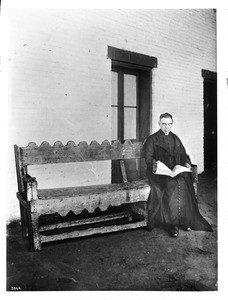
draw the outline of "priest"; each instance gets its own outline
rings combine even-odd
[[[166,165],[171,171],[177,164],[191,169],[191,162],[181,141],[178,136],[174,134],[171,130],[173,123],[173,119],[172,115],[168,113],[160,114],[159,123],[160,130],[149,136],[144,144],[145,158],[147,166],[147,175],[151,188],[148,205],[149,216],[148,225],[150,229],[160,226],[164,226],[172,237],[177,237],[179,233],[179,229],[187,230],[212,231],[211,227],[204,217],[200,214],[197,201],[194,190],[191,173],[189,172],[184,172],[179,174],[173,178],[169,176],[156,174],[157,162],[160,161]]]

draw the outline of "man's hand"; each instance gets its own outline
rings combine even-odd
[[[186,163],[185,166],[190,169],[191,169],[191,165],[188,163]]]

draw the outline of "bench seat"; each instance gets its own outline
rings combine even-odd
[[[118,206],[125,203],[132,203],[144,201],[147,201],[150,190],[147,180],[137,181],[124,183],[99,185],[79,187],[58,188],[50,189],[38,189],[38,199],[35,204],[36,208],[35,210],[38,215],[55,213],[56,212],[63,216],[65,216],[70,210],[79,215],[85,208],[91,214],[97,207],[104,211],[110,206]]]

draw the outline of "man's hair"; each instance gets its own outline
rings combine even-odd
[[[171,118],[173,122],[173,118],[171,114],[167,113],[164,113],[160,115],[159,120],[161,120],[163,118]]]

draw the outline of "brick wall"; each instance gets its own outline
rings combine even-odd
[[[151,132],[157,130],[158,114],[168,111],[174,115],[174,121],[173,131],[180,136],[194,162],[199,165],[199,171],[203,172],[203,81],[201,75],[201,68],[216,72],[216,23],[214,10],[148,10],[10,10],[9,25],[9,103],[10,125],[9,162],[9,180],[15,189],[11,189],[9,193],[9,219],[19,216],[18,205],[15,196],[16,188],[16,181],[13,151],[13,144],[24,146],[33,141],[39,145],[45,140],[52,144],[58,139],[65,143],[69,140],[73,140],[77,143],[82,140],[89,142],[93,140],[100,142],[111,137],[111,118],[110,114],[111,92],[111,62],[107,57],[107,45],[156,57],[158,61],[158,68],[153,70],[152,128]],[[96,170],[102,169],[102,176],[95,176],[95,181],[99,178],[105,182],[110,182],[110,164],[106,164]],[[88,182],[88,176],[84,176],[85,182]],[[43,176],[38,170],[38,176]]]

